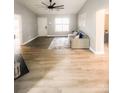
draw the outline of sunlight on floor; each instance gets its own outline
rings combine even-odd
[[[51,43],[48,49],[60,49],[69,48],[70,46],[69,41],[67,37],[60,37],[62,38],[57,37],[59,38],[54,38]]]

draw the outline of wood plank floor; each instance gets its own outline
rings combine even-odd
[[[101,55],[96,55],[92,53],[92,52],[88,50],[78,49],[62,49],[52,50],[39,48],[37,47],[23,46],[22,49],[23,56],[30,71],[30,73],[29,73],[24,76],[20,78],[15,81],[15,93],[109,93],[108,87],[109,83],[108,76],[108,48],[109,47],[105,46],[105,54]]]

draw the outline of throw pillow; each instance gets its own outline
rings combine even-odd
[[[80,32],[79,34],[79,38],[83,38],[84,34],[83,36],[83,33]]]

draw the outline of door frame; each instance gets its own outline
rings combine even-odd
[[[17,19],[19,20],[19,33],[20,41],[20,45],[23,45],[23,41],[22,32],[22,19],[21,15],[17,14],[14,14],[14,20]],[[15,35],[15,32],[14,33]]]
[[[44,36],[48,36],[48,23],[47,21],[48,21],[47,17],[38,17],[37,19],[38,25],[38,32],[39,36]],[[40,21],[38,20],[42,20],[44,18],[46,19],[46,26],[47,28],[44,29],[46,29],[46,33],[44,34],[43,32],[43,35],[39,33],[42,33],[40,32],[41,30],[40,26],[42,24],[38,22]]]

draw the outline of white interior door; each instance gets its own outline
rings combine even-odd
[[[38,28],[39,36],[47,36],[48,32],[47,34],[47,26],[48,28],[47,23],[47,17],[39,17],[38,20]]]

